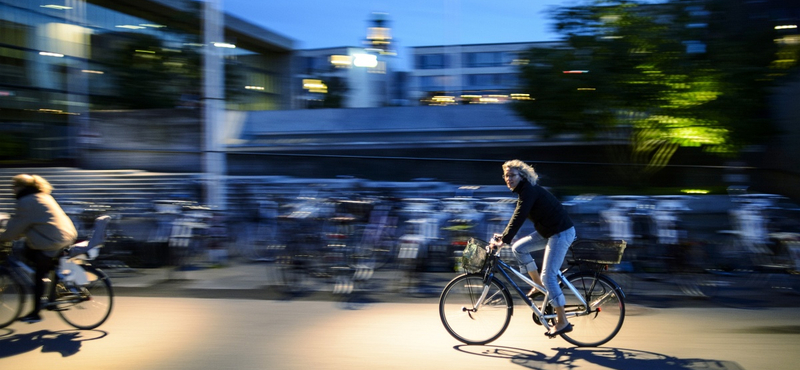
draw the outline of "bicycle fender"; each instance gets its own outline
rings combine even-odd
[[[620,296],[624,299],[626,298],[625,294],[622,287],[614,280],[608,276],[606,275],[600,275],[604,278],[611,282],[615,287],[615,291],[617,291]]]
[[[604,279],[611,283],[615,287],[615,291],[624,299],[627,298],[621,286],[615,281],[607,275],[600,274],[598,278]],[[588,272],[578,272],[565,277],[565,279],[570,280],[576,276],[594,276],[594,273]]]

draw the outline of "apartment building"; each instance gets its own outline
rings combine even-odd
[[[519,67],[528,63],[524,53],[532,47],[543,48],[560,46],[560,42],[528,42],[524,43],[507,43],[431,46],[412,47],[413,68],[409,75],[409,100],[421,105],[439,105],[477,103],[503,103],[516,99],[526,99],[525,95],[520,93],[521,81],[519,77]]]

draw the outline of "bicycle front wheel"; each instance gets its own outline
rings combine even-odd
[[[479,345],[490,343],[500,337],[508,327],[513,310],[513,305],[510,294],[498,280],[494,278],[485,285],[483,281],[483,274],[465,274],[457,277],[447,284],[440,296],[439,307],[440,318],[447,331],[456,339],[466,344]]]
[[[22,287],[7,269],[0,268],[0,328],[6,327],[15,321],[19,317],[24,303],[25,293]]]
[[[621,288],[612,280],[602,275],[584,272],[569,276],[567,280],[572,284],[587,303],[589,307],[584,306],[571,291],[564,287],[564,295],[566,299],[566,304],[565,308],[567,313],[577,315],[567,317],[574,328],[572,332],[561,335],[566,341],[580,347],[594,347],[599,346],[611,340],[621,329],[625,315],[625,307],[623,294]]]
[[[113,292],[109,278],[102,270],[89,266],[82,266],[87,274],[88,282],[84,285],[71,287],[60,281],[56,287],[56,309],[63,320],[73,327],[86,330],[98,327],[109,317],[113,306]]]

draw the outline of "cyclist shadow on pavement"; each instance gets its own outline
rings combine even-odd
[[[539,352],[523,349],[510,347],[486,345],[459,345],[454,347],[458,351],[475,355],[505,359],[513,363],[529,369],[551,369],[555,367],[562,368],[581,368],[589,364],[599,365],[604,368],[622,370],[693,370],[706,369],[729,370],[742,370],[741,366],[731,361],[705,359],[683,359],[667,355],[651,352],[627,349],[613,348],[567,348],[559,349],[557,353],[551,357]]]
[[[82,346],[82,342],[86,341],[99,339],[106,336],[106,332],[94,330],[73,330],[57,331],[41,330],[29,333],[14,334],[14,330],[6,330],[7,333],[0,332],[0,359],[7,358],[22,354],[28,352],[35,351],[40,348],[42,353],[60,353],[62,357],[68,357],[78,353]]]

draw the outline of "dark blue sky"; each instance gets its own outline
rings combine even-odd
[[[367,22],[373,12],[387,13],[395,43],[401,62],[401,69],[407,69],[406,48],[413,46],[544,41],[556,40],[559,36],[551,30],[551,23],[544,11],[553,6],[574,5],[577,0],[265,0],[220,0],[223,9],[231,14],[295,40],[297,49],[303,49],[346,46],[360,46],[366,35]]]

